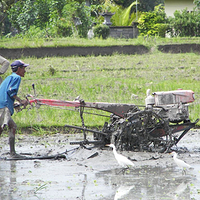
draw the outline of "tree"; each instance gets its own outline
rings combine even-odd
[[[0,36],[8,33],[9,31],[10,24],[8,20],[7,13],[7,11],[15,1],[13,0],[1,0],[0,3]]]
[[[68,2],[69,3],[65,5],[62,12],[62,16],[63,22],[68,23],[68,25],[72,27],[74,32],[77,31],[79,36],[82,37],[87,37],[87,33],[90,28],[91,28],[92,22],[91,9],[85,5],[85,1],[84,3],[79,3],[75,1],[70,1],[70,3]]]
[[[26,33],[30,30],[34,30],[34,28],[31,28],[32,26],[41,30],[47,30],[43,31],[45,35],[50,36],[54,36],[57,34],[60,36],[70,36],[72,33],[73,17],[79,17],[83,22],[79,32],[81,36],[85,36],[88,28],[89,24],[91,25],[91,20],[87,20],[87,17],[89,17],[89,12],[84,3],[80,3],[76,1],[60,0],[26,0],[22,1],[17,1],[8,11],[9,15],[9,19],[15,29],[20,33]],[[64,14],[66,10],[63,10],[66,4],[66,9],[73,10],[70,16]]]
[[[60,37],[66,36],[70,36],[77,31],[80,37],[87,37],[87,33],[92,24],[92,20],[91,11],[90,7],[86,6],[85,1],[81,0],[21,0],[12,5],[8,11],[9,17],[10,22],[12,23],[12,27],[16,29],[20,33],[32,36],[31,35],[30,30],[34,34],[40,35],[35,32],[36,28],[38,33],[40,31],[43,36],[47,37],[62,36]],[[78,26],[75,22],[75,19],[80,19],[81,22]]]
[[[30,26],[34,24],[37,16],[37,10],[35,6],[34,7],[34,2],[30,0],[25,0],[27,1],[19,1],[12,6],[8,12],[9,14],[9,19],[13,26],[15,28],[20,32],[25,33],[30,27]]]
[[[36,0],[34,4],[35,8],[36,6],[37,13],[36,18],[34,23],[36,26],[41,28],[41,29],[45,28],[47,23],[49,22],[50,16],[50,8],[51,4],[49,0]]]

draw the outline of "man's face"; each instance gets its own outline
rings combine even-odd
[[[25,75],[25,71],[26,73],[25,67],[21,66],[23,67],[18,67],[18,69],[16,73],[17,74],[22,77],[26,76]]]

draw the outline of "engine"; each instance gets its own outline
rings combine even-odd
[[[195,98],[194,97],[194,92],[191,90],[184,90],[180,89],[178,90],[162,92],[154,92],[151,96],[150,94],[150,90],[147,90],[147,97],[145,100],[147,110],[148,109],[152,109],[158,114],[164,118],[169,120],[169,122],[176,123],[183,121],[185,122],[189,122],[189,113],[188,109],[189,103],[194,102]]]

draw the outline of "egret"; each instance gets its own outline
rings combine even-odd
[[[113,148],[113,153],[115,157],[115,158],[120,166],[126,169],[127,169],[131,166],[133,167],[135,166],[133,162],[126,157],[117,153],[116,148],[114,144],[109,144],[105,145],[108,146],[112,148]]]
[[[186,173],[185,170],[187,168],[191,168],[193,167],[182,160],[177,158],[177,153],[173,151],[173,152],[169,153],[172,155],[173,155],[174,162],[176,163],[178,167],[183,168],[183,172]]]

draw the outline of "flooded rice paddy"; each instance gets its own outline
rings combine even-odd
[[[49,156],[59,154],[65,155],[65,159],[56,157],[51,159],[10,160],[9,153],[8,137],[4,136],[0,138],[0,199],[5,200],[38,200],[42,199],[47,200],[126,200],[160,200],[164,199],[171,200],[181,199],[190,200],[196,200],[200,199],[200,131],[196,130],[192,130],[172,149],[178,152],[178,157],[184,160],[191,165],[194,169],[188,169],[185,175],[182,173],[182,169],[178,168],[173,161],[172,156],[167,153],[162,154],[145,152],[118,152],[130,158],[134,162],[135,167],[122,173],[120,167],[115,159],[111,148],[105,148],[101,149],[97,148],[86,149],[77,145],[70,145],[68,142],[82,140],[82,135],[73,135],[57,134],[49,136],[39,137],[28,135],[17,135],[16,148],[16,152],[25,154],[29,158],[34,157]]]

